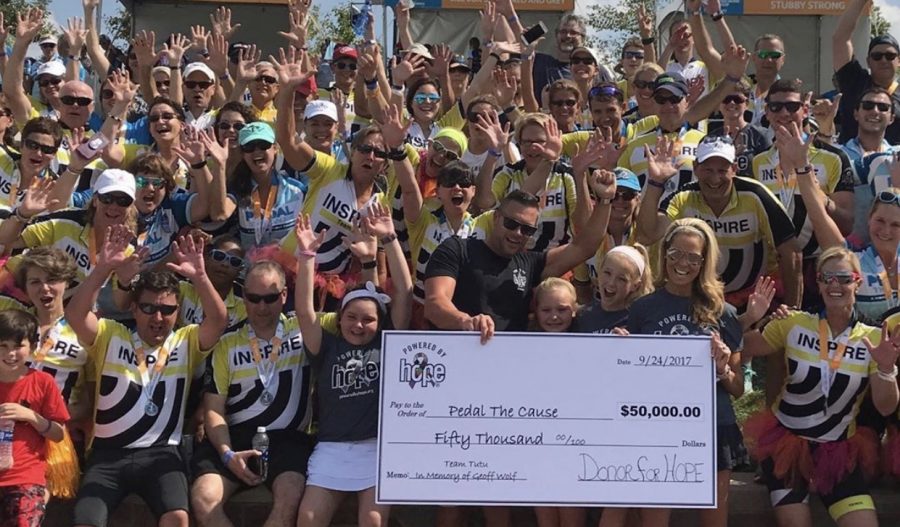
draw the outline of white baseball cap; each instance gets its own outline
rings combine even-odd
[[[183,79],[187,79],[189,75],[195,72],[200,72],[204,74],[209,80],[214,82],[216,78],[215,73],[205,64],[201,62],[192,62],[185,67],[183,71]]]
[[[57,45],[57,39],[54,37],[50,35],[44,37],[39,41],[39,45],[50,44]]]
[[[66,72],[66,67],[60,60],[51,60],[40,65],[37,70],[35,77],[38,78],[43,75],[50,75],[56,77],[64,77]]]
[[[707,136],[702,139],[696,150],[696,162],[702,163],[713,157],[722,158],[733,164],[737,155],[735,149],[733,142],[728,138],[717,136]]]
[[[414,43],[408,48],[407,53],[421,56],[429,60],[434,60],[434,56],[430,53],[428,49],[424,44],[418,43]]]
[[[304,120],[317,116],[322,115],[326,116],[336,122],[338,119],[336,106],[333,102],[326,100],[314,100],[308,102],[304,112]]]
[[[105,169],[99,176],[92,185],[92,189],[94,193],[100,195],[115,192],[121,192],[127,195],[133,199],[135,198],[136,189],[135,178],[131,173],[120,169]]]

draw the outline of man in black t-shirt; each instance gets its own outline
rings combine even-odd
[[[611,200],[615,193],[615,175],[607,171],[595,171],[589,178],[589,184],[598,201],[587,223],[590,227],[580,232],[571,243],[559,246],[544,253],[523,250],[530,237],[537,231],[540,199],[517,189],[507,195],[493,213],[493,226],[485,240],[453,238],[446,239],[433,253],[427,267],[425,283],[426,296],[425,316],[436,328],[449,330],[480,331],[485,341],[495,331],[526,331],[532,290],[543,278],[561,275],[583,262],[596,252],[606,232]]]
[[[857,135],[858,124],[854,118],[854,113],[863,92],[873,86],[884,88],[890,93],[895,115],[900,113],[900,95],[897,91],[898,84],[895,80],[895,72],[900,65],[900,45],[891,35],[881,35],[871,39],[868,48],[867,60],[868,72],[863,68],[853,54],[852,35],[866,7],[870,4],[870,0],[852,0],[846,10],[841,16],[832,37],[833,55],[833,65],[836,73],[837,87],[842,94],[839,112],[841,126],[839,143],[844,143]],[[900,144],[900,120],[895,120],[886,130],[886,139],[891,145]]]

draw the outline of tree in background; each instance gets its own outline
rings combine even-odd
[[[56,35],[57,32],[49,19],[49,12],[48,7],[50,0],[0,0],[0,11],[3,15],[4,23],[9,32],[10,36],[14,35],[17,24],[17,15],[30,7],[37,7],[42,9],[44,13],[44,27],[40,35]]]
[[[104,29],[103,33],[109,37],[112,43],[119,47],[128,48],[130,42],[132,38],[132,17],[130,12],[126,10],[123,5],[117,3],[118,9],[115,14],[103,16]]]
[[[891,33],[890,32],[891,24],[883,15],[879,6],[874,6],[870,14],[870,33],[871,37],[874,37]]]
[[[354,32],[352,20],[354,14],[352,5],[348,2],[336,8],[323,17],[319,16],[318,4],[311,9],[310,35],[311,49],[317,49],[326,40],[339,43],[353,43],[356,39]]]
[[[627,38],[633,35],[639,35],[639,29],[636,14],[642,4],[649,15],[655,20],[657,0],[623,0],[612,4],[595,4],[590,6],[588,13],[588,27],[602,33],[600,37],[591,37],[588,42],[602,54],[607,62],[614,63],[618,61],[621,48]]]

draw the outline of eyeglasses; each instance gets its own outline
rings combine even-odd
[[[441,96],[438,94],[429,94],[419,93],[414,95],[413,99],[412,99],[414,103],[419,104],[431,103],[435,103],[441,100]]]
[[[263,140],[255,140],[249,142],[245,144],[240,145],[241,151],[244,153],[253,153],[257,151],[268,151],[274,144]]]
[[[573,30],[559,29],[558,31],[557,29],[557,34],[565,37],[578,36],[584,36],[584,33],[577,31]]]
[[[577,99],[566,99],[562,100],[554,100],[549,102],[553,106],[559,107],[563,106],[570,107],[574,107],[577,103]]]
[[[86,107],[94,101],[88,97],[64,96],[60,97],[60,102],[64,105],[69,106],[73,106]]]
[[[243,129],[247,124],[240,122],[230,123],[225,121],[218,123],[217,128],[221,131],[228,131],[233,130],[237,132]]]
[[[48,79],[42,79],[38,80],[38,85],[43,88],[50,86],[56,86],[62,83],[62,78],[57,77],[53,77]]]
[[[536,226],[525,224],[501,214],[502,218],[502,224],[505,229],[512,231],[519,231],[522,235],[530,237],[536,233],[538,229]]]
[[[133,199],[126,195],[114,195],[110,193],[106,194],[99,194],[98,199],[102,204],[106,205],[115,204],[121,207],[129,207],[133,203]]]
[[[742,96],[738,95],[728,95],[723,100],[723,104],[734,104],[738,105],[746,103],[747,99]]]
[[[244,264],[244,260],[240,257],[228,253],[218,249],[212,249],[209,254],[214,262],[225,263],[236,269],[241,269]]]
[[[882,102],[870,101],[865,100],[860,102],[860,107],[864,110],[872,110],[876,108],[881,112],[888,112],[891,108],[891,104]]]
[[[41,49],[42,48],[49,47],[56,47],[56,45],[55,43],[51,43],[47,42],[49,43],[44,43],[40,44]]]
[[[439,182],[439,186],[443,188],[453,188],[458,186],[462,189],[469,188],[474,185],[474,181],[470,178],[463,178],[450,181]]]
[[[109,89],[105,89],[101,91],[101,95],[102,99],[109,99],[113,98],[115,94],[114,94],[113,90]]]
[[[684,98],[676,96],[668,96],[659,94],[652,97],[657,104],[662,105],[669,104],[676,105],[680,104]]]
[[[654,83],[653,81],[646,81],[638,79],[634,79],[633,83],[636,89],[647,89],[652,87]]]
[[[208,81],[186,81],[183,83],[186,89],[193,90],[197,88],[203,90],[210,88],[215,83]]]
[[[455,161],[459,159],[459,155],[455,151],[450,150],[441,143],[435,140],[431,144],[433,150],[435,155],[440,155],[449,162]]]
[[[570,59],[570,63],[573,65],[588,65],[588,66],[597,64],[593,58],[589,57],[575,57]]]
[[[38,150],[42,153],[48,155],[52,155],[57,153],[59,147],[52,145],[45,145],[31,139],[27,138],[23,140],[23,146],[29,149],[34,150]]]
[[[348,69],[351,71],[357,71],[357,64],[353,62],[337,62],[334,64],[337,70],[343,70]]]
[[[275,77],[266,75],[260,75],[253,79],[257,82],[259,82],[267,84],[272,85],[277,83],[277,79]]]
[[[161,89],[164,87],[170,87],[172,81],[166,80],[162,81],[156,81],[155,85],[157,89]]]
[[[377,148],[371,145],[362,144],[356,147],[356,149],[358,152],[365,155],[374,154],[374,157],[381,159],[387,159],[387,152],[383,150]]]
[[[589,98],[592,98],[600,96],[623,96],[622,92],[615,86],[595,86],[589,90],[588,94]]]
[[[175,313],[178,309],[178,305],[157,304],[147,303],[138,303],[138,307],[141,312],[147,315],[153,315],[160,312],[163,316],[169,316]]]
[[[137,176],[135,179],[136,185],[139,188],[143,188],[151,186],[158,189],[165,187],[165,179],[161,178],[157,178],[141,176]]]
[[[898,57],[898,54],[894,52],[873,52],[869,54],[870,58],[875,61],[880,61],[884,59],[888,61],[892,61]]]
[[[840,285],[847,285],[860,280],[860,274],[854,271],[850,272],[846,271],[838,271],[836,272],[821,272],[816,275],[817,282],[825,284],[836,283]]]
[[[684,260],[691,266],[694,267],[700,266],[704,260],[704,258],[701,254],[687,252],[676,248],[669,248],[666,253],[666,257],[670,262],[675,263]]]
[[[643,60],[645,56],[644,52],[636,51],[623,51],[623,58],[630,59],[634,59]]]
[[[164,112],[156,114],[152,114],[148,116],[148,122],[153,123],[163,120],[168,121],[172,120],[176,118],[176,114],[171,112]]]
[[[636,191],[628,189],[624,189],[620,190],[617,190],[614,197],[614,200],[618,200],[620,199],[626,201],[630,201],[635,199],[639,195]]]
[[[894,193],[889,191],[883,191],[878,194],[877,199],[880,203],[891,204],[895,204],[900,206],[900,195]]]
[[[281,292],[274,293],[262,295],[254,294],[245,292],[243,297],[245,301],[253,304],[257,304],[261,302],[268,304],[272,304],[276,302],[281,296]]]
[[[756,53],[757,57],[763,60],[771,59],[773,60],[777,60],[784,56],[784,52],[776,50],[758,50]]]
[[[795,113],[799,111],[802,107],[803,103],[799,101],[789,101],[785,102],[767,102],[767,110],[773,113],[779,113],[783,109],[787,109],[788,113]]]

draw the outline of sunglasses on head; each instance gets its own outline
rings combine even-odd
[[[109,99],[113,98],[115,94],[114,94],[113,90],[109,89],[104,89],[101,91],[101,95],[102,99]]]
[[[613,86],[596,86],[591,88],[588,94],[589,98],[592,98],[600,96],[619,96],[623,95],[621,91],[617,87]]]
[[[189,90],[193,90],[199,87],[202,90],[208,89],[210,87],[215,83],[208,81],[186,81],[182,84]]]
[[[106,194],[99,194],[98,199],[101,203],[106,205],[115,204],[121,207],[129,207],[133,203],[133,199],[126,195],[114,195],[111,193]]]
[[[381,159],[387,159],[387,152],[383,150],[377,148],[371,145],[362,144],[355,148],[360,153],[365,155],[374,154],[374,157]]]
[[[644,52],[638,51],[624,51],[623,54],[623,58],[630,59],[638,59],[642,60],[645,56]]]
[[[894,193],[889,191],[881,191],[877,196],[878,202],[888,204],[893,204],[900,205],[900,195]]]
[[[276,302],[281,297],[281,292],[274,293],[262,295],[254,294],[245,292],[243,297],[245,301],[253,304],[257,304],[261,302],[268,304],[272,304]]]
[[[155,86],[156,84],[157,89],[161,89],[163,87],[170,87],[172,81],[168,80],[163,80],[165,81],[156,81]]]
[[[860,107],[864,110],[872,110],[876,108],[881,112],[888,112],[891,108],[891,104],[882,102],[870,101],[865,100],[860,102]]]
[[[162,178],[140,176],[135,177],[136,186],[139,188],[143,188],[151,186],[155,188],[163,188],[165,185],[165,180]]]
[[[64,96],[60,97],[60,102],[64,105],[69,106],[73,106],[86,107],[94,101],[88,97]]]
[[[441,100],[441,96],[437,94],[428,94],[420,93],[413,96],[413,102],[417,104],[435,103]]]
[[[38,81],[38,85],[43,88],[50,86],[55,86],[59,85],[62,81],[62,79],[57,77],[46,79],[41,79]]]
[[[554,100],[550,101],[551,106],[562,107],[560,106],[572,107],[576,106],[578,100],[574,99],[566,99],[562,100]]]
[[[33,150],[38,150],[42,153],[48,155],[52,155],[57,153],[58,147],[51,145],[45,145],[31,139],[27,138],[23,140],[23,145],[27,148]]]
[[[748,100],[740,95],[728,95],[723,100],[723,104],[734,104],[738,105],[743,104]]]
[[[757,57],[764,60],[769,59],[775,60],[779,59],[784,56],[784,52],[776,50],[758,50],[756,53]]]
[[[455,152],[447,148],[440,142],[436,140],[432,142],[432,148],[435,155],[440,155],[449,162],[455,161],[459,159],[459,155]]]
[[[573,65],[588,65],[588,66],[597,64],[593,58],[589,57],[575,57],[570,59],[570,63]]]
[[[249,142],[245,144],[240,145],[241,151],[244,153],[252,153],[258,151],[268,151],[274,144],[263,140],[255,140]]]
[[[767,102],[767,108],[769,112],[775,113],[779,113],[783,109],[787,109],[788,113],[795,113],[799,111],[802,107],[803,103],[799,101],[789,101],[785,102]]]
[[[228,253],[218,249],[212,249],[209,254],[214,262],[225,263],[236,269],[241,269],[244,264],[244,260],[240,257]]]
[[[685,260],[689,265],[694,267],[698,266],[703,262],[704,258],[702,255],[696,253],[692,253],[675,248],[669,248],[666,253],[666,258],[671,262],[676,263],[680,261]]]
[[[217,128],[222,131],[226,131],[233,130],[238,132],[244,128],[246,124],[241,122],[231,123],[225,121],[218,123]]]
[[[348,69],[351,71],[357,70],[357,64],[353,62],[336,62],[335,66],[337,70],[343,70]]]
[[[164,112],[156,114],[152,114],[148,116],[148,122],[153,123],[163,120],[168,121],[172,120],[176,118],[176,114],[171,112]]]
[[[138,307],[141,312],[147,315],[153,315],[160,312],[163,316],[169,316],[175,313],[178,309],[178,305],[155,304],[149,303],[138,303]]]
[[[682,103],[683,97],[674,96],[674,95],[668,96],[670,95],[654,94],[653,98],[656,103],[660,105],[669,104],[676,105]]]
[[[854,271],[850,272],[846,271],[838,271],[836,272],[822,272],[818,273],[816,278],[818,282],[823,284],[836,283],[842,285],[850,284],[859,280],[861,275]]]
[[[898,54],[895,52],[871,52],[869,55],[870,58],[875,61],[880,61],[883,59],[890,61],[892,61],[898,57]]]
[[[257,82],[259,82],[267,84],[272,85],[277,83],[277,79],[275,77],[267,75],[260,75],[253,79]]]
[[[502,224],[505,229],[512,231],[518,231],[523,235],[529,237],[537,233],[538,227],[522,223],[514,219],[505,216],[501,214],[502,218]]]

